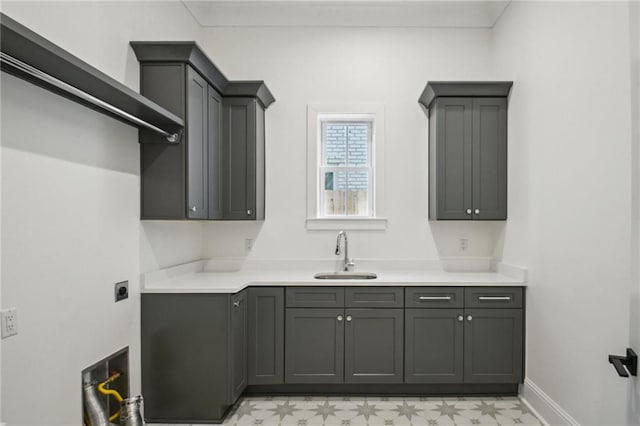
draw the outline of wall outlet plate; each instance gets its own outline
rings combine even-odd
[[[128,298],[129,293],[128,290],[128,281],[123,281],[115,284],[115,302],[117,302]]]
[[[1,318],[0,322],[1,328],[1,335],[2,339],[18,334],[17,312],[17,308],[9,308],[1,311]]]

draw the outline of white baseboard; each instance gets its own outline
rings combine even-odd
[[[539,419],[547,426],[580,426],[580,424],[547,394],[528,378],[526,378],[521,390],[520,396],[524,403],[529,406],[534,415]]]

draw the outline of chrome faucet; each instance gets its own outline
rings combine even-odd
[[[340,243],[343,236],[344,238],[344,264],[343,271],[347,272],[353,270],[355,265],[352,259],[349,259],[348,254],[348,240],[347,235],[345,231],[339,231],[337,238],[337,242],[335,252],[336,256],[341,254]]]

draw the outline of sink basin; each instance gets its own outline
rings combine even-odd
[[[378,275],[374,273],[362,272],[324,272],[322,273],[318,273],[314,275],[314,279],[326,279],[349,280],[361,280],[376,279]]]

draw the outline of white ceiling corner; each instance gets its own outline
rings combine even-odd
[[[388,27],[492,28],[512,0],[497,0],[493,1],[479,0],[180,0],[202,27]]]

